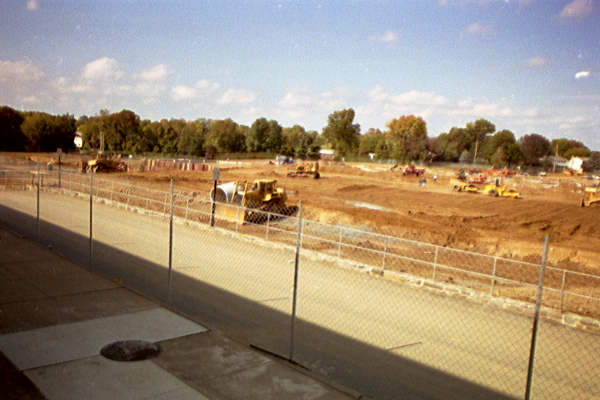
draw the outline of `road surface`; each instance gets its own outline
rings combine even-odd
[[[531,336],[532,317],[508,312],[491,305],[482,305],[460,298],[453,298],[371,276],[308,256],[308,251],[301,252],[298,274],[297,311],[292,347],[291,322],[295,249],[203,226],[173,225],[172,271],[169,275],[169,221],[95,202],[93,206],[93,224],[92,267],[172,306],[233,337],[295,361],[329,379],[378,399],[409,399],[524,398]],[[542,321],[537,342],[531,398],[600,399],[600,342],[598,336]],[[42,192],[40,196],[40,239],[71,258],[86,264],[90,256],[89,238],[90,226],[89,198]],[[0,222],[33,238],[38,235],[35,219],[37,208],[36,191],[2,191],[0,195]]]

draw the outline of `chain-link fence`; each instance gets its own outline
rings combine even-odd
[[[104,274],[250,344],[299,364],[375,398],[437,398],[442,399],[489,398],[587,399],[600,398],[600,364],[598,276],[554,267],[453,249],[344,226],[324,224],[302,218],[302,206],[235,196],[220,198],[177,189],[172,180],[170,190],[134,185],[125,181],[69,171],[45,170],[32,166],[0,170],[0,218],[1,222]],[[540,270],[545,278],[540,286]]]

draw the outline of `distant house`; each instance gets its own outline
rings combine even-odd
[[[573,156],[569,161],[568,161],[566,166],[570,169],[576,171],[583,172],[583,164],[586,159],[587,161],[587,158],[585,159],[578,157]]]
[[[320,150],[320,159],[322,160],[326,160],[333,161],[335,158],[335,151],[332,149],[326,148]]]
[[[81,149],[83,145],[83,139],[81,134],[78,130],[75,134],[74,140],[74,144],[77,149]]]

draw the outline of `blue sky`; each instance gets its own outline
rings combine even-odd
[[[430,137],[479,118],[487,118],[499,129],[511,129],[517,137],[534,132],[551,138],[567,137],[580,140],[594,150],[600,150],[600,0],[499,0],[293,1],[65,0],[3,0],[0,5],[0,103],[19,109],[94,116],[104,107],[115,113],[125,108],[136,112],[142,119],[183,118],[230,118],[247,126],[260,117],[277,120],[283,127],[297,124],[321,132],[331,112],[350,107],[356,111],[355,121],[365,133],[369,128],[385,129],[387,121],[410,113],[424,117]]]

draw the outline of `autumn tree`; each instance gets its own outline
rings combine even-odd
[[[352,108],[336,111],[329,115],[327,126],[323,128],[322,134],[324,139],[331,145],[338,155],[342,156],[346,156],[354,154],[358,148],[359,143],[360,125],[352,123],[356,114]]]
[[[428,143],[426,123],[421,117],[417,117],[413,115],[408,115],[392,120],[387,123],[386,139],[390,149],[390,156],[400,162],[409,162],[419,160],[425,160],[428,155],[428,151],[427,147]]]

